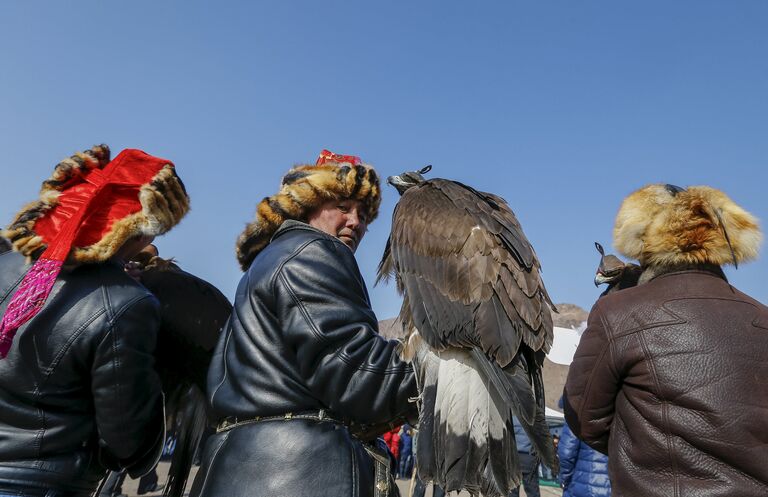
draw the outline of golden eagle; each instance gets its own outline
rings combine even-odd
[[[637,285],[642,269],[639,265],[632,263],[625,263],[615,255],[605,253],[601,243],[595,242],[595,247],[601,256],[594,280],[595,287],[606,283],[608,286],[601,296],[623,289],[632,287]]]
[[[156,249],[150,245],[131,261],[126,268],[127,272],[138,279],[159,300],[161,322],[157,340],[156,367],[164,389],[169,432],[175,433],[176,443],[163,496],[182,497],[194,456],[207,423],[205,392],[207,372],[219,334],[230,315],[232,307],[229,301],[216,287],[204,280],[184,271],[172,261],[157,257]]]
[[[447,491],[465,489],[474,495],[505,496],[521,482],[512,417],[516,416],[527,433],[538,457],[557,472],[556,455],[546,420],[541,364],[553,341],[552,304],[540,276],[540,264],[515,215],[503,199],[455,181],[423,178],[430,167],[387,178],[402,196],[393,213],[391,233],[378,271],[378,281],[393,275],[404,302],[399,315],[407,334],[402,356],[414,363],[420,392],[419,421],[416,460],[420,478],[437,483]]]

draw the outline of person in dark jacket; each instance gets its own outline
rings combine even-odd
[[[563,427],[558,447],[558,454],[560,465],[559,480],[564,491],[562,497],[609,497],[611,493],[610,480],[608,474],[608,460],[607,456],[593,449],[573,435],[567,424]]]
[[[236,294],[233,313],[218,342],[208,376],[208,395],[211,413],[219,428],[208,440],[191,494],[197,497],[235,496],[264,497],[313,497],[332,496],[361,497],[397,495],[387,455],[366,442],[417,415],[416,405],[408,400],[418,394],[412,369],[398,358],[396,343],[378,335],[377,324],[354,254],[370,222],[376,217],[380,200],[379,182],[374,170],[353,156],[341,156],[324,151],[316,165],[297,166],[284,176],[280,193],[259,203],[256,218],[238,239],[237,256],[245,272]]]
[[[402,426],[399,444],[399,467],[398,474],[400,478],[410,479],[414,464],[412,446],[412,432],[409,423]]]
[[[123,263],[155,237],[172,228],[188,210],[188,197],[171,163],[136,150],[125,150],[110,162],[109,148],[102,144],[59,163],[41,189],[40,200],[26,206],[2,234],[11,241],[14,250],[0,255],[0,467],[0,495],[62,497],[90,496],[109,468],[138,476],[152,468],[160,454],[164,432],[162,393],[153,358],[159,316],[157,300],[124,272]]]
[[[566,379],[564,413],[574,434],[595,449],[609,456],[608,468],[613,492],[618,496],[753,497],[768,495],[768,394],[765,377],[768,354],[768,307],[730,285],[720,266],[756,258],[762,236],[756,219],[719,190],[704,186],[685,188],[668,185],[649,185],[626,197],[615,220],[614,245],[624,255],[638,260],[643,268],[638,285],[601,297],[593,307]]]

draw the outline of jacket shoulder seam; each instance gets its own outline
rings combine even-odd
[[[63,357],[72,345],[95,320],[106,312],[103,306],[101,309],[89,317],[86,321],[82,323],[72,335],[70,335],[63,347],[62,347],[49,366],[45,370],[45,379],[40,384],[38,388],[44,385],[46,381],[54,371]]]
[[[285,258],[279,265],[277,269],[272,276],[269,286],[273,293],[275,289],[274,286],[277,279],[282,273],[285,266],[287,264],[295,258],[307,247],[311,244],[316,242],[329,241],[318,237],[314,237],[313,239],[307,240],[297,247],[292,254]]]

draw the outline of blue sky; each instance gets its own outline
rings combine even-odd
[[[7,223],[22,204],[31,200],[57,161],[101,141],[114,149],[139,148],[174,161],[192,196],[192,211],[179,227],[158,241],[162,255],[175,257],[184,268],[213,282],[232,298],[240,273],[234,257],[234,241],[262,197],[276,192],[281,175],[294,163],[313,162],[320,149],[359,155],[385,176],[434,164],[432,176],[455,179],[507,198],[541,259],[546,286],[556,302],[572,302],[589,309],[599,292],[591,282],[598,258],[593,241],[610,246],[613,220],[622,198],[645,183],[668,182],[683,186],[705,184],[722,189],[765,223],[768,218],[768,147],[766,119],[768,111],[768,3],[759,0],[725,1],[376,2],[292,1],[251,2],[142,1],[0,2],[0,148],[3,152],[0,187],[0,223]],[[397,192],[386,187],[381,213],[357,253],[379,318],[395,316],[400,301],[391,286],[373,287],[375,269],[387,236]],[[766,254],[759,261],[726,271],[734,285],[768,303]]]

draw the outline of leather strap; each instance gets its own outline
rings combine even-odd
[[[233,416],[222,419],[217,426],[216,432],[219,433],[230,430],[236,427],[251,424],[267,421],[288,421],[296,419],[309,420],[324,422],[330,422],[347,426],[349,425],[343,421],[332,416],[326,410],[322,410],[305,411],[294,413],[289,412],[281,415],[265,416],[257,416],[250,418],[238,418]]]

